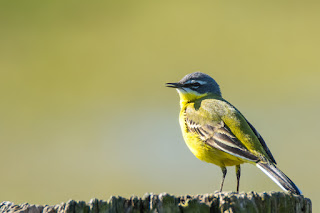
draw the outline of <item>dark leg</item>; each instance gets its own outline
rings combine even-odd
[[[226,167],[221,167],[222,173],[223,173],[221,185],[220,190],[221,193],[223,188],[223,187],[226,174],[227,174],[227,171]]]
[[[239,193],[239,188],[240,180],[241,170],[240,165],[236,165],[236,170],[237,184],[237,193]]]

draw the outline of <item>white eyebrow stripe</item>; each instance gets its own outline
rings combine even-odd
[[[187,80],[189,81],[185,82],[185,84],[196,83],[200,83],[198,84],[203,85],[207,83],[206,81],[196,80]]]
[[[202,85],[203,85],[207,83],[206,81],[197,80],[193,82],[197,82]]]

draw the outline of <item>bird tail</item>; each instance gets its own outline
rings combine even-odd
[[[277,168],[275,164],[263,162],[259,162],[255,165],[260,169],[267,175],[276,183],[285,191],[290,192],[297,195],[301,195],[302,193],[298,187],[279,169]]]

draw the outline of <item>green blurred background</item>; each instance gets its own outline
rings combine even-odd
[[[312,199],[315,211],[320,210],[319,197],[319,129],[320,55],[319,1],[270,1],[266,2],[246,1],[76,1],[0,1],[0,140],[1,184],[0,201],[8,200],[18,203],[55,204],[72,199],[89,201],[93,197],[106,200],[112,195],[130,196],[134,194],[140,196],[147,192],[166,192],[178,195],[185,194],[212,193],[219,188],[221,177],[220,168],[201,162],[194,157],[183,142],[178,122],[179,102],[176,91],[164,87],[165,82],[175,82],[190,72],[201,71],[213,76],[221,86],[224,97],[236,106],[256,127],[266,140],[281,169],[294,180],[306,196]],[[240,191],[282,191],[279,187],[253,165],[243,165]],[[236,189],[234,168],[230,167],[224,190],[229,191]]]

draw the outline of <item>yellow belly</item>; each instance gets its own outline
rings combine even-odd
[[[180,123],[182,131],[183,137],[188,147],[193,154],[199,159],[206,162],[211,163],[212,163],[221,167],[238,165],[244,163],[242,159],[229,154],[212,147],[201,140],[196,134],[189,132],[188,131],[183,118],[179,117],[181,118]]]
[[[241,159],[229,154],[212,147],[199,139],[198,137],[191,133],[184,133],[184,139],[191,152],[199,159],[206,162],[211,163],[212,163],[221,167],[238,165],[244,163]]]

